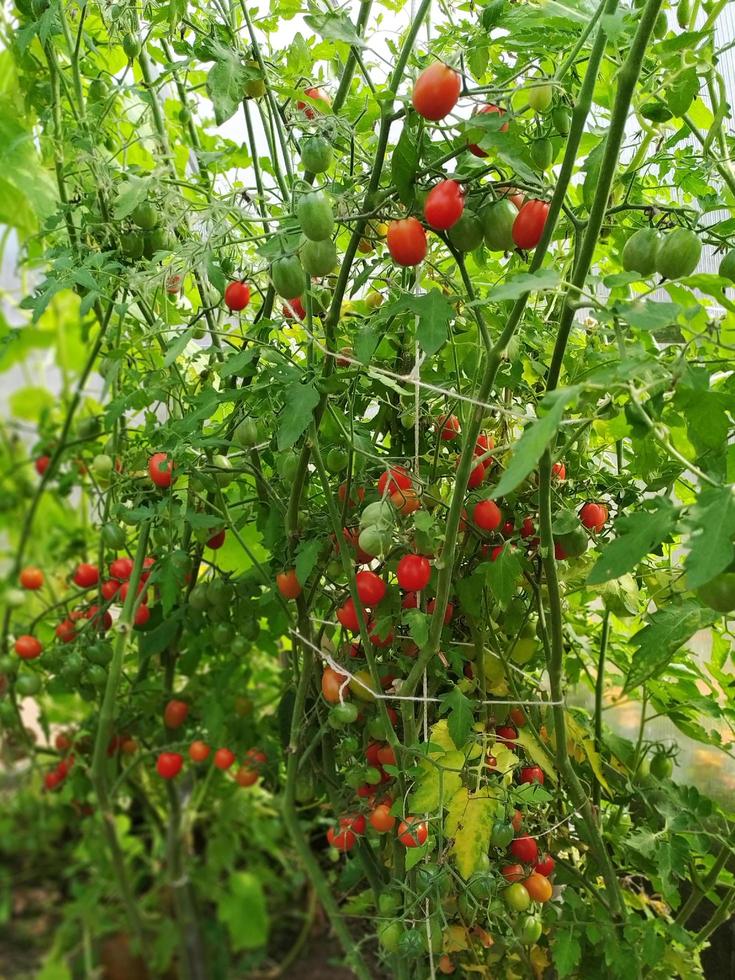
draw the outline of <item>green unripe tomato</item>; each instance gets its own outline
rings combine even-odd
[[[213,630],[213,640],[216,646],[221,647],[227,646],[232,642],[234,633],[232,625],[228,622],[222,622],[216,624]]]
[[[91,663],[104,667],[108,665],[112,659],[113,653],[112,645],[103,641],[96,641],[85,648],[84,652]]]
[[[666,36],[668,29],[668,18],[665,11],[660,11],[656,19],[653,30],[653,37],[660,40]]]
[[[656,259],[661,242],[661,237],[655,228],[642,228],[633,233],[626,242],[621,257],[622,266],[625,271],[636,272],[645,277],[652,275],[656,269]]]
[[[129,61],[132,61],[140,55],[142,48],[140,39],[136,35],[129,33],[123,37],[122,44],[123,50]]]
[[[0,656],[0,675],[8,676],[13,675],[17,672],[19,666],[19,662],[18,658],[7,654]]]
[[[330,142],[322,136],[312,136],[303,141],[301,148],[301,161],[305,171],[317,174],[327,171],[331,165],[333,157],[333,151]]]
[[[265,95],[266,89],[266,83],[261,73],[260,66],[256,60],[252,60],[247,63],[247,71],[249,76],[246,80],[245,85],[245,94],[246,98],[257,99],[261,98]]]
[[[233,588],[228,582],[221,578],[214,578],[206,584],[208,604],[223,610],[228,611],[233,598],[234,592]]]
[[[97,77],[90,81],[88,89],[87,98],[90,103],[99,103],[106,99],[109,91],[108,83],[102,77]],[[37,1],[38,0],[34,0],[34,13]],[[41,2],[46,2],[47,6],[47,0],[41,0]]]
[[[661,780],[671,778],[673,771],[673,762],[670,756],[663,753],[658,753],[650,760],[650,773],[657,779]]]
[[[542,80],[544,76],[539,76],[539,80],[535,80],[528,92],[528,103],[533,110],[538,113],[543,113],[550,107],[553,99],[553,89],[552,85]]]
[[[347,467],[349,460],[349,456],[347,452],[341,449],[333,448],[328,452],[325,460],[325,464],[328,471],[333,474],[339,473]]]
[[[518,938],[523,945],[530,946],[534,945],[540,939],[542,932],[542,924],[539,918],[533,915],[528,915],[523,918],[518,927]]]
[[[255,420],[247,418],[238,425],[234,433],[234,439],[237,444],[243,448],[253,448],[259,441],[259,435],[258,426]]]
[[[566,533],[555,536],[554,541],[559,544],[564,551],[567,558],[576,558],[581,556],[587,549],[589,542],[586,532],[581,528],[576,528]]]
[[[328,719],[331,726],[335,728],[339,728],[347,724],[352,724],[357,720],[358,714],[358,708],[351,702],[345,702],[334,705],[330,710]]]
[[[332,206],[325,192],[320,190],[304,194],[298,201],[296,211],[298,220],[305,238],[317,242],[329,239],[334,230],[334,216]]]
[[[448,236],[451,243],[458,251],[465,252],[471,251],[478,247],[483,242],[483,225],[479,217],[474,212],[465,210],[459,220],[448,230]]]
[[[145,258],[150,259],[159,251],[166,251],[172,249],[172,241],[167,231],[162,228],[158,227],[144,233],[144,238],[143,253]]]
[[[382,718],[376,716],[368,721],[367,729],[369,737],[377,741],[385,741],[387,738],[386,724]]]
[[[212,458],[212,465],[217,470],[215,477],[217,484],[222,488],[226,488],[232,483],[235,478],[235,474],[231,472],[232,468],[232,464],[228,457],[222,454],[215,454]]]
[[[378,910],[382,915],[387,916],[398,911],[401,904],[401,899],[398,893],[391,891],[387,891],[380,894],[378,900]]]
[[[401,945],[401,941],[404,934],[404,929],[401,923],[397,921],[390,921],[379,925],[377,931],[378,940],[381,947],[388,953],[397,953]]]
[[[151,231],[158,225],[158,211],[152,203],[145,201],[137,205],[131,214],[131,219],[137,227],[144,231]]]
[[[531,147],[531,157],[538,170],[544,171],[550,168],[553,162],[554,154],[553,146],[550,139],[542,138],[534,141]]]
[[[724,255],[720,262],[718,272],[721,277],[726,278],[735,283],[735,250],[731,250]]]
[[[10,588],[3,593],[3,599],[6,605],[11,608],[20,608],[25,603],[26,597],[26,592],[20,589]]]
[[[537,645],[534,638],[520,636],[510,652],[510,657],[513,662],[522,665],[528,663],[533,657],[536,651]]]
[[[401,954],[407,957],[417,957],[424,953],[426,949],[426,938],[425,927],[415,927],[404,931],[399,940],[398,947]]]
[[[389,499],[384,499],[372,503],[366,506],[363,510],[360,516],[360,526],[363,528],[376,525],[382,528],[389,528],[393,526],[396,517],[395,510]]]
[[[560,136],[565,137],[569,134],[571,123],[571,113],[568,107],[562,105],[558,105],[552,111],[552,122],[556,131]]]
[[[506,849],[514,837],[514,830],[512,825],[503,821],[497,821],[493,824],[490,842],[492,846],[497,847],[502,849]]]
[[[299,250],[299,254],[304,271],[310,276],[321,277],[328,275],[332,272],[338,263],[336,247],[330,239],[315,241],[307,239],[303,239]]]
[[[516,882],[503,889],[502,895],[504,900],[509,907],[516,911],[525,911],[531,905],[531,899],[529,893],[520,882]]]
[[[39,692],[41,685],[41,679],[39,675],[34,673],[22,673],[16,678],[14,686],[16,694],[21,697],[32,696]]]
[[[107,454],[102,453],[95,456],[92,461],[91,468],[94,475],[98,480],[108,480],[113,471],[114,463],[112,457]]]
[[[370,525],[362,530],[358,539],[358,545],[365,553],[376,557],[383,556],[389,551],[392,544],[392,533],[390,529],[382,529],[377,525]]]
[[[699,262],[702,247],[698,236],[690,229],[676,228],[665,236],[657,252],[656,259],[656,271],[666,279],[675,279],[689,275],[694,272]]]
[[[138,260],[143,257],[144,249],[144,240],[141,233],[132,231],[121,234],[120,239],[120,246],[124,256],[132,260]]]
[[[88,416],[79,420],[76,427],[77,435],[82,439],[90,439],[98,435],[101,429],[100,420],[95,416]]]
[[[84,665],[80,654],[76,652],[71,652],[65,659],[61,671],[62,676],[68,681],[72,683],[76,682],[81,675]]]
[[[106,686],[107,678],[107,672],[103,666],[93,663],[87,666],[85,681],[97,689],[101,689]]]
[[[295,478],[299,464],[299,456],[295,453],[289,451],[278,456],[276,460],[276,469],[280,477],[287,482],[291,482]]]
[[[735,572],[722,572],[711,580],[698,588],[695,593],[698,599],[706,606],[720,613],[726,613],[735,609]]]
[[[482,219],[485,243],[488,249],[501,252],[512,251],[515,247],[512,235],[512,227],[518,212],[514,204],[506,198],[502,198],[482,211]]]
[[[271,267],[271,278],[276,292],[285,299],[292,300],[301,297],[307,285],[305,272],[297,255],[289,255],[275,260]]]

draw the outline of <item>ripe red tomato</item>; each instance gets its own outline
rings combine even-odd
[[[321,681],[321,687],[322,693],[326,701],[332,704],[338,703],[342,700],[349,698],[350,694],[349,688],[347,684],[348,679],[346,675],[340,673],[328,666],[324,668]]]
[[[44,576],[42,571],[35,567],[28,567],[21,570],[19,578],[20,584],[24,589],[31,590],[38,590],[43,586],[44,580]]]
[[[84,614],[85,618],[91,621],[97,628],[101,628],[108,631],[112,625],[112,618],[109,612],[105,611],[100,614],[100,607],[96,604],[89,607]]]
[[[134,617],[134,625],[138,627],[145,625],[150,620],[150,610],[147,604],[143,603],[137,608]]]
[[[516,728],[523,728],[527,724],[528,720],[524,711],[519,707],[513,707],[509,713],[509,719],[512,721]]]
[[[251,748],[246,751],[245,756],[246,763],[251,767],[256,769],[265,765],[268,761],[267,756],[263,751],[257,748]]]
[[[425,258],[427,251],[427,242],[425,230],[418,220],[414,216],[409,218],[397,220],[390,222],[387,233],[387,245],[390,255],[397,264],[406,267],[418,265]]]
[[[424,203],[424,216],[429,226],[436,230],[449,230],[460,218],[464,210],[464,197],[461,187],[456,181],[449,179],[438,182],[429,192]]]
[[[608,509],[604,504],[590,502],[583,505],[579,514],[581,523],[587,528],[591,530],[598,531],[602,530],[608,518]]]
[[[416,592],[411,591],[406,594],[403,599],[401,605],[403,609],[414,609],[418,608],[418,597]]]
[[[521,768],[519,780],[522,784],[526,783],[530,784],[537,783],[543,785],[545,781],[545,777],[541,768],[537,766],[529,766]]]
[[[380,761],[378,755],[378,753],[382,747],[383,743],[379,742],[370,742],[365,749],[365,756],[366,760],[371,767],[378,768],[380,767]]]
[[[412,95],[412,103],[417,112],[426,119],[433,121],[441,120],[454,108],[459,98],[461,87],[461,79],[458,73],[444,63],[436,61],[421,72],[415,83]]]
[[[551,471],[553,477],[561,481],[566,480],[566,470],[564,462],[560,461],[553,464]]]
[[[492,114],[497,113],[501,115],[505,115],[505,110],[493,104],[486,104],[475,111],[472,115],[481,114]],[[467,147],[473,155],[483,158],[488,156],[486,151],[476,144],[471,144]],[[506,132],[510,125],[506,122],[499,127],[499,132]]]
[[[520,831],[522,825],[523,819],[523,813],[515,808],[511,822],[513,829],[516,834]]]
[[[365,494],[365,489],[362,487],[355,488],[354,486],[350,488],[349,507],[353,507],[364,500]],[[338,498],[340,503],[344,503],[347,493],[347,483],[343,482],[338,489]]]
[[[173,478],[173,464],[168,458],[167,454],[159,452],[152,455],[149,460],[148,465],[148,470],[150,478],[155,485],[160,488],[167,488],[171,485]]]
[[[385,596],[387,588],[386,584],[378,575],[371,571],[365,570],[357,573],[356,578],[356,583],[358,595],[361,603],[368,608],[378,605]]]
[[[358,633],[360,628],[356,609],[353,601],[350,596],[341,607],[337,609],[336,615],[338,620],[343,627],[349,631],[354,633]]]
[[[392,631],[388,633],[385,637],[381,637],[378,633],[375,624],[373,620],[369,620],[366,625],[366,628],[371,641],[374,645],[380,648],[386,648],[392,645],[394,639],[394,635]]]
[[[495,732],[496,740],[507,746],[508,748],[512,749],[515,747],[518,734],[515,728],[508,726],[498,726]]]
[[[112,578],[122,581],[129,579],[133,571],[134,563],[132,559],[125,557],[121,557],[112,561],[109,566],[109,571]]]
[[[81,588],[89,588],[96,585],[99,580],[99,571],[96,565],[85,563],[80,563],[77,567],[74,573],[73,578],[74,583]]]
[[[505,521],[503,525],[500,529],[501,534],[505,539],[512,537],[515,531],[515,527],[513,521],[509,519],[510,520]]]
[[[258,772],[244,765],[239,768],[235,774],[235,780],[241,787],[245,788],[254,785],[257,781],[259,777]]]
[[[402,466],[396,466],[384,472],[379,479],[377,485],[378,493],[383,497],[386,493],[391,494],[399,490],[406,489],[412,487],[412,478],[406,469]]]
[[[207,547],[213,550],[216,550],[222,547],[225,541],[226,535],[226,530],[222,529],[211,537],[207,542]]]
[[[547,854],[543,856],[541,860],[534,865],[534,870],[548,879],[552,875],[555,869],[555,861],[553,857]]]
[[[503,517],[502,512],[495,502],[491,500],[481,500],[475,506],[473,512],[473,519],[475,524],[481,529],[485,531],[495,531],[500,525]]]
[[[245,282],[239,281],[235,281],[228,284],[224,293],[224,302],[231,311],[240,311],[249,305],[250,298],[250,288]]]
[[[439,431],[440,437],[443,441],[450,441],[455,439],[460,432],[460,423],[458,418],[454,415],[442,416],[436,423],[436,427]]]
[[[486,455],[495,445],[493,437],[481,432],[477,439],[474,451],[474,455],[482,457],[481,462],[487,468],[491,466],[493,462],[492,457]]]
[[[397,764],[395,753],[393,747],[386,743],[379,748],[377,754],[378,760],[381,766],[390,765],[394,766]]]
[[[38,475],[43,476],[49,465],[51,461],[51,457],[48,455],[42,455],[35,460],[34,465]]]
[[[480,463],[471,470],[469,479],[467,485],[468,489],[475,489],[481,485],[485,478],[487,472],[483,463]],[[457,464],[460,463],[458,459]]]
[[[349,829],[338,831],[334,828],[330,827],[327,832],[327,839],[329,844],[344,853],[350,851],[355,845],[357,841],[356,835]]]
[[[295,317],[300,320],[304,319],[306,312],[300,297],[296,297],[296,298],[289,300],[287,304],[284,304],[282,308],[283,316],[287,319],[292,319]]]
[[[295,569],[289,569],[276,575],[276,583],[279,591],[284,598],[288,600],[296,599],[302,593],[302,587],[297,578]]]
[[[185,722],[189,709],[188,703],[175,699],[171,699],[166,705],[164,711],[164,723],[167,728],[171,729],[175,729],[181,726]]]
[[[158,774],[165,779],[172,779],[180,772],[183,764],[183,758],[179,753],[173,752],[164,752],[158,755],[156,766]]]
[[[523,204],[516,217],[512,229],[512,238],[518,248],[527,249],[532,249],[537,246],[542,236],[549,210],[548,202],[537,200],[531,200]]]
[[[523,521],[520,532],[521,537],[524,539],[534,536],[535,532],[535,527],[532,518],[526,517]]]
[[[44,788],[48,791],[53,791],[63,782],[64,776],[57,770],[53,770],[44,774]]]
[[[364,814],[348,814],[339,818],[339,823],[340,829],[351,831],[357,835],[361,835],[365,833],[366,827],[366,818]]]
[[[431,574],[431,567],[428,561],[424,556],[415,554],[407,554],[400,559],[396,570],[398,585],[403,591],[421,592],[429,583]]]
[[[387,804],[379,804],[372,811],[369,818],[370,825],[379,833],[385,833],[391,831],[395,825],[396,819],[390,812],[391,807]]]
[[[510,864],[501,868],[501,875],[510,883],[522,880],[525,876],[525,872],[521,864]]]
[[[100,589],[101,594],[104,599],[109,602],[115,597],[120,587],[120,583],[111,579],[102,582]]]
[[[74,641],[76,637],[76,630],[73,621],[69,618],[65,619],[56,627],[55,634],[62,643],[69,643]]]
[[[452,603],[448,601],[443,618],[444,625],[448,625],[452,620],[454,611],[454,607]],[[436,607],[436,599],[431,599],[427,605],[427,612],[432,615]]]
[[[235,761],[235,754],[227,748],[220,748],[215,751],[213,761],[215,766],[223,771],[229,769]]]
[[[190,758],[193,762],[198,763],[206,761],[210,754],[210,748],[203,740],[195,740],[190,744],[188,752]]]
[[[532,900],[541,903],[545,903],[552,897],[553,891],[553,887],[546,877],[534,871],[529,877],[525,879],[522,883]]]
[[[428,828],[427,823],[416,816],[408,816],[405,820],[400,822],[397,832],[398,839],[405,847],[414,847],[423,845],[426,841],[428,836]]]
[[[14,650],[22,660],[30,660],[39,657],[43,649],[41,644],[33,635],[22,635],[16,638]]]
[[[331,103],[328,97],[324,91],[317,87],[304,88],[304,95],[315,101],[324,103],[324,106],[319,108],[301,100],[297,100],[296,104],[296,108],[301,111],[307,119],[312,120],[319,114],[329,107]]]
[[[69,750],[72,745],[72,741],[68,734],[61,732],[55,736],[54,743],[56,750],[63,753]]]
[[[536,864],[538,857],[538,849],[536,840],[526,835],[514,838],[511,843],[509,849],[513,856],[524,863],[529,864]]]

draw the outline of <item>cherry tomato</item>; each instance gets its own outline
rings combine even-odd
[[[379,833],[385,833],[391,831],[395,825],[396,819],[390,812],[390,806],[387,804],[380,804],[372,810],[369,819],[370,825]]]
[[[522,880],[525,876],[525,872],[521,864],[512,864],[501,867],[501,875],[509,882],[516,882]]]
[[[561,481],[566,480],[566,470],[564,462],[558,461],[560,462],[555,462],[552,466],[551,472],[553,477]]]
[[[123,556],[112,561],[109,566],[109,571],[112,578],[120,581],[124,581],[130,578],[133,570],[134,564],[132,559]]]
[[[235,774],[235,781],[243,788],[249,787],[255,784],[259,777],[258,772],[246,766],[241,766]]]
[[[231,767],[235,760],[235,754],[227,748],[220,748],[215,751],[213,761],[215,766],[221,770],[225,771]]]
[[[390,255],[397,264],[406,267],[418,265],[425,258],[427,251],[427,242],[425,230],[415,217],[392,221],[388,226],[387,239],[387,245]]]
[[[428,828],[427,823],[416,816],[408,816],[405,820],[400,822],[397,832],[398,840],[407,847],[414,847],[423,845],[426,841],[428,836]]]
[[[514,833],[512,825],[501,820],[494,822],[491,833],[491,845],[500,848],[507,848],[510,843],[513,839]],[[515,878],[508,878],[509,881],[516,880]]]
[[[302,587],[297,578],[295,569],[290,569],[280,573],[276,577],[276,583],[279,591],[284,598],[288,600],[296,599],[302,593]]]
[[[521,538],[526,539],[535,536],[535,526],[531,517],[526,517],[523,521],[520,532]]]
[[[287,319],[293,319],[294,317],[300,320],[304,319],[306,312],[300,297],[292,299],[282,307],[283,316]]]
[[[526,250],[535,248],[541,239],[544,229],[549,210],[549,203],[539,200],[530,200],[521,207],[513,224],[512,233],[513,240],[517,247]]]
[[[324,103],[321,107],[317,107],[302,100],[297,100],[296,104],[296,108],[303,112],[304,116],[309,120],[315,119],[317,115],[325,111],[331,104],[327,95],[319,87],[309,87],[304,90],[304,95],[316,102]]]
[[[89,588],[96,585],[99,580],[99,571],[97,566],[87,563],[80,563],[77,567],[74,573],[73,578],[74,583],[81,588]]]
[[[548,879],[552,875],[555,869],[555,861],[553,857],[547,854],[538,862],[534,866],[534,870]]]
[[[371,642],[376,646],[380,648],[387,648],[393,643],[394,635],[392,631],[385,636],[381,636],[377,631],[375,623],[371,620],[367,622],[366,627]]]
[[[517,731],[515,728],[508,726],[498,726],[495,731],[496,739],[511,749],[515,748],[518,735]]]
[[[156,767],[158,774],[165,779],[172,779],[180,772],[183,764],[183,758],[179,753],[173,752],[163,752],[158,757]]]
[[[120,583],[111,579],[102,582],[100,589],[101,594],[104,599],[109,602],[116,596],[120,588]]]
[[[55,634],[62,643],[69,643],[74,641],[77,635],[74,623],[71,619],[65,619],[56,627]]]
[[[189,707],[187,703],[180,700],[172,699],[166,705],[164,711],[164,723],[167,728],[171,729],[175,729],[181,726],[185,721],[189,711]]]
[[[337,609],[336,616],[341,625],[350,632],[359,633],[360,627],[356,609],[353,601],[350,596],[342,606]]]
[[[47,469],[51,461],[51,457],[47,455],[42,455],[35,460],[34,465],[38,475],[43,476]]]
[[[349,506],[353,507],[364,500],[365,494],[365,489],[361,487],[356,488],[352,487],[350,491]],[[338,489],[338,498],[340,503],[344,503],[347,495],[347,482],[342,483]]]
[[[44,788],[48,791],[52,791],[58,788],[63,781],[64,777],[58,770],[53,770],[44,774]]]
[[[459,98],[461,87],[461,80],[459,74],[445,64],[437,61],[433,63],[421,72],[415,83],[412,95],[412,103],[417,112],[426,119],[436,121],[443,119],[455,106]]]
[[[513,707],[509,713],[509,718],[513,723],[516,728],[523,728],[527,724],[528,720],[523,710],[518,707]]]
[[[398,513],[407,516],[421,508],[421,501],[417,491],[413,487],[408,489],[395,491],[391,496],[391,502]]]
[[[499,527],[502,521],[502,512],[495,502],[491,500],[482,500],[477,503],[473,510],[473,521],[479,528],[485,531],[494,531]]]
[[[493,104],[488,104],[476,110],[472,115],[485,114],[493,114],[497,113],[501,115],[505,115],[505,110]],[[486,158],[489,154],[477,144],[469,144],[468,148],[473,155],[482,158]],[[510,125],[506,122],[499,127],[499,132],[506,132]]]
[[[148,466],[148,470],[150,478],[155,485],[160,488],[167,488],[171,485],[173,478],[173,463],[169,461],[167,454],[158,452],[152,455],[149,460]]]
[[[530,766],[528,767],[523,767],[520,772],[520,782],[523,784],[527,783],[529,784],[538,783],[544,785],[545,777],[541,768],[537,766]]]
[[[150,610],[147,604],[141,602],[136,611],[134,617],[134,626],[139,627],[144,625],[150,620]]]
[[[324,668],[321,681],[321,687],[322,693],[326,701],[331,704],[337,704],[341,701],[349,697],[349,690],[346,683],[348,679],[346,675],[340,673],[328,666]]]
[[[31,590],[38,590],[43,586],[44,578],[43,572],[39,569],[35,567],[28,567],[21,570],[19,578],[20,584],[24,589]]]
[[[409,554],[403,556],[398,563],[396,571],[398,584],[403,591],[421,592],[429,583],[431,574],[431,567],[427,559],[423,555]]]
[[[224,293],[224,302],[231,311],[240,311],[246,307],[250,301],[250,288],[245,282],[239,281],[228,283]]]
[[[412,478],[406,469],[401,466],[396,466],[384,472],[379,479],[377,486],[378,492],[381,496],[385,496],[386,492],[390,494],[402,489],[407,489],[412,487]]]
[[[190,744],[188,753],[191,760],[196,763],[204,762],[209,757],[211,750],[209,746],[203,741],[199,740],[195,740]]]
[[[531,899],[523,884],[516,882],[503,890],[503,898],[508,906],[515,911],[524,911],[531,905]]]
[[[536,916],[530,915],[524,918],[521,922],[518,929],[518,934],[520,942],[524,945],[531,946],[535,944],[541,936],[542,932],[542,923]]]
[[[379,604],[385,596],[387,588],[386,584],[378,575],[371,571],[359,571],[356,576],[356,583],[359,600],[365,606],[370,608]]]
[[[670,778],[673,773],[673,760],[665,753],[659,752],[652,757],[650,764],[650,772],[655,778],[660,780]]]
[[[379,762],[381,766],[389,765],[396,766],[396,759],[394,749],[389,744],[385,744],[379,749],[377,754]]]
[[[485,479],[487,471],[484,463],[480,463],[471,470],[467,485],[468,489],[475,489],[481,485]],[[457,466],[459,463],[459,458],[457,461]]]
[[[424,216],[430,227],[436,230],[448,230],[461,218],[464,208],[464,197],[461,187],[456,181],[450,179],[441,181],[429,190],[424,205]]]
[[[515,809],[512,817],[511,824],[516,834],[520,831],[522,825],[523,819],[523,815],[521,811]]]
[[[327,839],[330,845],[334,847],[341,852],[345,853],[351,850],[357,842],[357,837],[351,830],[347,829],[338,831],[334,828],[329,828],[327,832]]]
[[[225,541],[226,535],[226,530],[222,529],[206,541],[207,547],[213,550],[216,550],[222,547]]]
[[[509,849],[512,855],[521,861],[527,864],[536,864],[538,857],[538,848],[536,840],[526,835],[514,838],[511,843]]]
[[[585,504],[581,509],[579,515],[581,523],[587,528],[599,532],[604,526],[608,518],[608,510],[606,506],[602,504],[589,502]]]
[[[43,648],[40,642],[32,635],[21,635],[16,639],[14,648],[16,653],[21,659],[26,660],[36,659],[42,652]]]
[[[458,418],[454,415],[448,415],[439,419],[436,426],[443,441],[450,441],[455,439],[460,432],[460,423]]]
[[[553,887],[546,877],[537,872],[533,872],[530,876],[525,879],[522,884],[532,900],[543,904],[551,898],[553,893]]]
[[[446,606],[443,619],[444,625],[448,625],[452,621],[454,610],[454,605],[449,601]],[[427,612],[432,615],[436,607],[436,599],[431,599],[427,605]]]

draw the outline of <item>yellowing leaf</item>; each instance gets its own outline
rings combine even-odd
[[[532,968],[536,977],[540,979],[550,964],[547,949],[536,944],[530,951],[530,957]]]
[[[552,758],[528,728],[519,729],[517,743],[521,746],[536,764],[542,768],[545,774],[553,784],[557,783],[558,779]]]
[[[455,857],[457,868],[463,878],[467,879],[476,871],[480,869],[481,859],[488,851],[492,826],[498,807],[498,800],[485,790],[482,795],[471,795],[466,788],[461,788],[455,794],[450,803],[445,823],[446,837],[454,839],[451,850]]]
[[[470,948],[467,931],[463,926],[455,924],[446,927],[443,934],[443,951],[446,953],[460,952]]]
[[[436,812],[442,804],[447,805],[461,784],[461,772],[452,770],[461,770],[465,761],[463,753],[455,750],[444,753],[431,753],[431,760],[424,759],[419,762],[421,773],[417,777],[410,798],[410,807],[413,812],[430,814]]]
[[[457,748],[454,744],[449,734],[447,719],[442,719],[430,728],[430,742],[442,747],[446,751],[454,750]]]

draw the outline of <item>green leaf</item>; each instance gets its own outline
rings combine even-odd
[[[137,206],[147,200],[150,182],[149,180],[131,175],[122,185],[115,202],[114,211],[114,217],[119,220],[129,216]]]
[[[560,274],[552,269],[543,269],[533,273],[520,273],[510,277],[502,284],[491,288],[489,295],[493,302],[499,302],[505,300],[515,300],[531,292],[556,289],[560,282]]]
[[[719,618],[719,614],[711,610],[705,609],[693,601],[689,600],[677,605],[672,605],[658,610],[649,617],[649,621],[645,627],[633,636],[631,642],[636,647],[624,688],[624,693],[628,691],[661,672],[673,658],[674,654],[699,630],[711,625]]]
[[[541,403],[541,407],[548,407],[548,412],[526,428],[514,451],[509,464],[491,495],[493,499],[501,497],[515,489],[532,471],[536,467],[541,456],[558,430],[565,408],[579,395],[579,387],[562,388],[548,395]]]
[[[258,349],[252,347],[240,351],[230,356],[218,366],[217,370],[222,378],[227,378],[242,372],[243,368],[249,365],[257,355]]]
[[[662,302],[650,300],[638,300],[634,302],[619,304],[617,308],[621,317],[634,327],[651,332],[655,332],[675,324],[678,316],[682,311],[680,306],[674,303]]]
[[[687,113],[700,88],[700,80],[696,68],[692,67],[676,73],[673,83],[665,88],[666,100],[668,106],[674,116],[680,117]]]
[[[447,720],[449,735],[456,746],[460,747],[465,744],[471,730],[474,719],[473,714],[473,704],[464,694],[456,684],[449,693],[443,697],[439,712],[440,716],[448,713]]]
[[[677,512],[666,498],[657,498],[655,511],[639,511],[619,518],[615,523],[616,538],[605,547],[587,579],[589,585],[599,584],[619,577],[633,569],[643,558],[664,541],[673,529]]]
[[[372,358],[374,352],[381,338],[377,325],[367,324],[360,329],[355,342],[355,358],[365,364],[369,364]]]
[[[574,931],[567,929],[557,931],[554,942],[551,946],[554,962],[559,978],[570,976],[581,961],[581,947],[578,939]]]
[[[162,366],[166,368],[170,367],[174,362],[183,352],[191,339],[196,329],[196,325],[192,325],[168,345]]]
[[[689,542],[690,549],[685,562],[688,588],[694,589],[706,583],[728,567],[733,559],[733,538],[735,534],[735,494],[732,487],[708,488],[701,492],[688,517],[692,532]]]
[[[264,946],[268,937],[268,918],[264,894],[260,882],[255,874],[243,870],[231,874],[223,892],[217,902],[218,917],[227,927],[233,949],[237,951],[248,949],[257,949]]]
[[[221,125],[234,115],[242,100],[246,81],[243,66],[238,52],[218,45],[216,51],[216,59],[207,76],[206,84],[207,92],[213,104],[217,126]]]
[[[419,323],[417,329],[417,338],[422,349],[430,356],[437,352],[446,341],[448,336],[449,325],[454,315],[453,307],[438,289],[432,289],[426,294],[416,297],[413,305],[419,317]]]
[[[311,423],[313,410],[319,402],[320,396],[315,386],[310,383],[303,384],[298,382],[289,386],[286,390],[285,403],[277,438],[279,451],[292,447]]]
[[[391,156],[391,179],[398,191],[399,197],[402,203],[409,207],[413,202],[414,196],[414,181],[418,165],[418,150],[415,140],[415,135],[407,124],[403,129]]]
[[[403,612],[403,622],[408,626],[411,637],[420,649],[425,646],[428,640],[430,616],[416,609],[412,609]]]
[[[311,27],[326,40],[332,40],[343,41],[353,46],[364,47],[365,43],[355,29],[347,14],[325,13],[306,15],[303,19],[305,23]]]
[[[303,585],[306,583],[315,565],[323,544],[321,540],[317,538],[310,538],[312,539],[302,541],[296,554],[295,567],[296,575],[299,582]]]
[[[485,579],[489,590],[502,608],[507,606],[517,589],[522,570],[521,561],[515,550],[506,544],[497,558],[493,561],[484,563]]]

